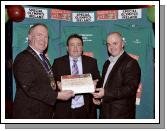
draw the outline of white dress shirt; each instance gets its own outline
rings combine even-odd
[[[42,61],[42,59],[40,55],[42,53],[40,53],[33,48],[33,47],[29,45],[38,56]]]

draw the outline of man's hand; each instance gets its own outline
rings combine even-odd
[[[58,92],[58,94],[57,99],[62,100],[67,100],[74,96],[75,95],[73,91],[69,90],[66,90]]]
[[[100,80],[97,79],[95,80],[93,80],[94,87],[96,90],[97,82]]]
[[[104,88],[99,88],[95,89],[95,92],[93,94],[94,98],[102,98],[104,95]]]
[[[57,81],[57,85],[59,90],[62,91],[62,86],[60,81]]]

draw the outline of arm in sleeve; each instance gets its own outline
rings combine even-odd
[[[100,75],[97,64],[97,60],[94,60],[91,72],[92,72],[92,74],[93,80],[100,79]]]
[[[54,60],[52,67],[52,69],[55,81],[61,81],[61,76],[59,72],[60,72],[58,65],[56,60]],[[62,67],[63,69],[63,66]]]
[[[105,91],[105,95],[107,98],[116,99],[120,99],[130,97],[136,95],[136,93],[138,88],[139,82],[140,84],[141,71],[139,66],[137,62],[138,61],[133,60],[133,61],[128,62],[125,69],[123,75],[122,73],[123,77],[122,84],[120,84],[120,87],[116,87],[118,88],[112,90],[112,92],[109,92]]]

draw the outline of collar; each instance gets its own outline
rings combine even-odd
[[[111,62],[116,62],[119,58],[124,52],[124,50],[122,50],[119,55],[115,56],[116,57],[111,56],[107,59]]]
[[[74,59],[80,61],[81,61],[81,56],[77,58],[72,58],[74,57],[69,56],[70,61],[73,61]]]
[[[31,46],[29,45],[32,50],[39,56],[41,56],[39,55],[44,53],[40,53]]]

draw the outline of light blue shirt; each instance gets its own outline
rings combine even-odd
[[[79,74],[83,74],[82,61],[81,55],[79,58],[75,59],[76,61],[77,59],[77,63],[76,63],[78,67],[79,73]],[[72,74],[72,69],[73,63],[74,57],[73,59],[70,55],[69,57],[70,63],[70,69]]]
[[[82,107],[84,104],[84,99],[83,95],[76,95],[73,99],[72,97],[71,108],[73,109]],[[74,60],[77,60],[77,63],[76,63],[78,67],[79,73],[79,74],[83,74],[82,61],[81,55],[80,57],[79,57],[76,59]],[[74,58],[73,58],[70,56],[69,55],[70,64],[71,76],[72,74],[72,70],[73,62]]]

